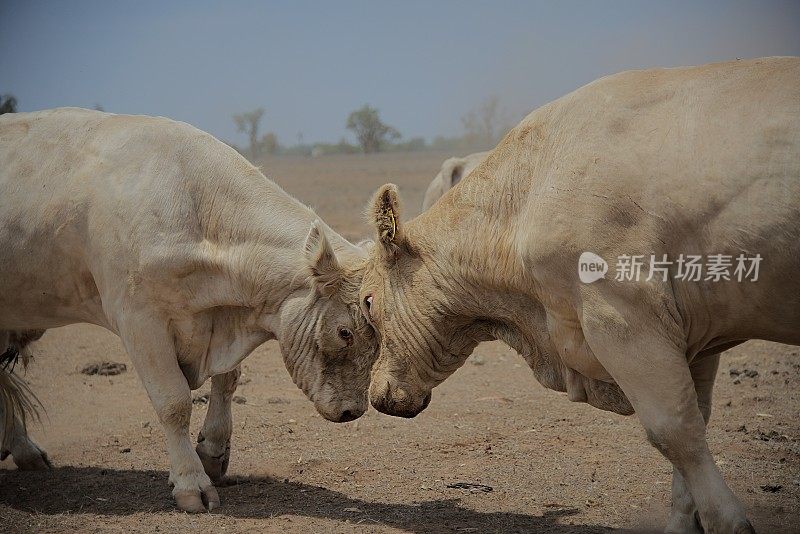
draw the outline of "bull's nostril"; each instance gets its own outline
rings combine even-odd
[[[401,404],[407,403],[412,398],[410,393],[402,387],[397,387],[393,392],[392,397],[394,402]]]
[[[339,420],[339,422],[347,422],[355,420],[358,416],[353,412],[350,410],[344,410],[341,414]]]
[[[432,392],[428,392],[428,393],[423,402],[422,409],[423,410],[428,407],[429,404],[431,400],[432,394]]]

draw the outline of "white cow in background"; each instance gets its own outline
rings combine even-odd
[[[431,207],[434,203],[450,189],[458,183],[462,178],[466,176],[485,159],[489,152],[480,152],[461,157],[453,157],[448,159],[443,163],[440,171],[430,184],[427,189],[424,197],[422,209],[424,211]]]

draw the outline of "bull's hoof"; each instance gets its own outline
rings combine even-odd
[[[230,441],[227,442],[222,453],[218,453],[219,449],[212,446],[209,441],[205,440],[201,434],[198,438],[198,442],[196,450],[206,473],[213,482],[218,482],[225,476],[229,464],[230,454]]]
[[[734,534],[755,534],[755,530],[750,522],[746,520],[740,522],[735,526],[733,530]]]
[[[675,511],[672,511],[669,517],[665,530],[665,534],[703,534],[704,530],[700,523],[696,513],[690,513],[688,514]]]
[[[702,534],[706,532],[702,525],[696,512],[691,514],[673,512],[670,516],[664,532],[668,534]],[[750,522],[745,519],[736,523],[732,529],[729,523],[711,531],[730,532],[733,534],[755,534],[755,531]]]
[[[216,488],[213,485],[204,487],[200,490],[181,490],[173,492],[176,503],[179,509],[188,513],[196,513],[211,512],[220,507],[221,502]]]
[[[36,445],[33,441],[29,440],[23,447],[16,447],[10,452],[15,464],[20,471],[35,471],[52,469],[52,464],[48,457],[47,453]]]

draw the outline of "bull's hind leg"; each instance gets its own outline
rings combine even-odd
[[[680,474],[694,501],[703,528],[710,533],[739,533],[754,532],[740,503],[725,483],[709,451],[705,437],[705,425],[682,342],[682,330],[664,317],[662,308],[649,310],[645,308],[646,299],[628,302],[618,296],[611,302],[586,291],[582,321],[585,337],[593,353],[625,393],[634,407],[651,443],[670,461]]]
[[[697,508],[685,481],[679,471],[673,467],[672,494],[672,506],[670,515],[665,532],[670,533],[702,533],[702,528],[696,519]],[[701,361],[691,365],[690,370],[698,400],[698,405],[706,426],[709,422],[711,411],[713,386],[721,355],[717,354],[706,357]]]
[[[15,396],[32,397],[23,382],[12,374],[13,369],[26,366],[31,358],[30,343],[40,338],[44,334],[44,330],[35,331],[0,331],[0,367],[0,388],[8,391],[0,391],[0,461],[10,455],[19,470],[43,470],[53,467],[45,451],[38,446],[28,435],[25,423],[18,413],[9,414],[8,420],[6,410],[14,411],[10,406],[5,406]]]
[[[236,389],[241,372],[239,366],[232,371],[212,377],[212,386],[208,409],[202,430],[199,435],[196,451],[200,458],[207,473],[213,482],[218,482],[225,474],[228,466],[230,455],[230,441],[232,433],[232,427],[231,400]]]
[[[163,428],[170,460],[170,482],[174,487],[172,493],[179,508],[188,512],[201,512],[219,507],[220,499],[191,443],[189,428],[192,406],[190,388],[179,366],[171,336],[163,323],[143,313],[130,312],[120,326],[120,335],[152,402]]]

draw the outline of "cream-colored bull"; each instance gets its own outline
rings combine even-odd
[[[161,118],[115,115],[75,108],[0,117],[0,340],[6,364],[21,350],[24,361],[31,329],[44,329],[79,322],[98,324],[119,335],[140,376],[164,429],[171,464],[170,479],[179,508],[194,512],[221,504],[211,479],[221,478],[227,468],[232,427],[230,402],[238,380],[240,362],[257,346],[270,339],[278,339],[288,371],[325,418],[335,421],[350,421],[366,411],[369,371],[378,347],[373,331],[360,314],[357,297],[359,279],[352,267],[363,264],[363,253],[318,220],[314,212],[285,193],[229,147],[191,126]],[[26,387],[7,370],[0,370],[1,455],[11,454],[21,468],[41,468],[50,465],[45,454],[27,436],[23,421]],[[209,378],[213,378],[209,409],[195,452],[190,440],[191,391]]]
[[[712,387],[721,351],[749,339],[759,338],[800,345],[800,58],[770,58],[686,68],[628,72],[600,79],[531,113],[489,154],[488,158],[430,209],[405,225],[401,224],[395,186],[384,186],[376,195],[373,213],[379,236],[362,281],[362,306],[380,335],[380,353],[373,372],[370,398],[378,411],[411,418],[427,406],[433,388],[461,366],[480,340],[501,339],[520,352],[544,386],[568,393],[570,399],[628,415],[635,409],[650,441],[673,463],[673,504],[668,531],[751,532],[743,507],[722,479],[705,441],[705,426],[710,414]],[[713,264],[715,255],[749,260],[744,278],[731,265],[724,279],[706,271],[698,281],[680,272],[680,256],[698,255]],[[588,284],[579,279],[579,259],[587,251],[610,263],[606,276]],[[666,272],[650,277],[646,266],[637,280],[624,268],[626,257],[665,259],[673,261]],[[761,257],[757,279],[751,269],[755,257]]]

